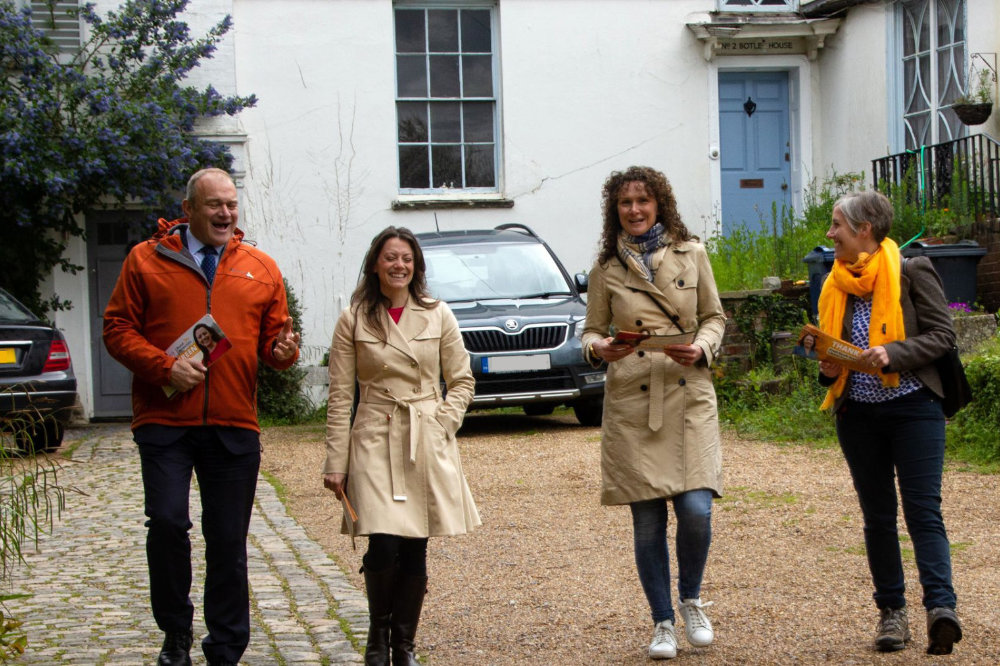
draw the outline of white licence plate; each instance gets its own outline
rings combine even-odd
[[[487,357],[481,359],[482,373],[500,373],[539,370],[547,370],[551,368],[550,356],[546,354],[538,354],[534,355],[526,355]]]

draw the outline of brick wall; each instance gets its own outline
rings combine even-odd
[[[977,300],[987,311],[996,312],[1000,309],[1000,220],[984,224],[977,224],[975,232],[971,235],[980,245],[987,248],[987,254],[983,256],[977,266]]]

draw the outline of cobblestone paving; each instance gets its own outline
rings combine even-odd
[[[71,459],[61,461],[58,484],[80,491],[67,494],[66,505],[51,534],[43,536],[37,549],[26,553],[26,564],[15,571],[10,592],[31,596],[6,602],[9,613],[23,620],[30,645],[17,664],[154,664],[162,638],[149,610],[142,489],[138,453],[126,425],[116,424],[69,430],[64,448],[73,451]],[[339,568],[286,512],[273,487],[261,476],[248,544],[252,624],[251,641],[241,663],[250,666],[364,663],[351,638],[363,647],[367,623],[367,603],[363,594],[351,585]],[[198,492],[191,493],[192,537],[194,566],[195,644],[191,654],[195,665],[204,664],[199,641],[206,632],[201,615],[204,544],[201,537]]]

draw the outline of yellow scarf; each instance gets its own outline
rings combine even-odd
[[[857,262],[849,265],[841,260],[836,260],[829,277],[825,282],[818,303],[820,329],[834,337],[841,338],[848,294],[864,298],[871,294],[872,302],[871,320],[869,327],[869,348],[905,339],[903,316],[900,300],[900,255],[897,243],[886,237],[874,253],[860,253]],[[847,382],[848,372],[842,372],[828,391],[821,409],[828,409],[842,393]],[[899,385],[899,373],[882,373],[882,386],[895,387]]]

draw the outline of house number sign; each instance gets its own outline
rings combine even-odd
[[[720,39],[714,50],[717,55],[764,55],[787,54],[805,54],[805,40],[800,37],[768,37],[766,38],[742,39]]]

